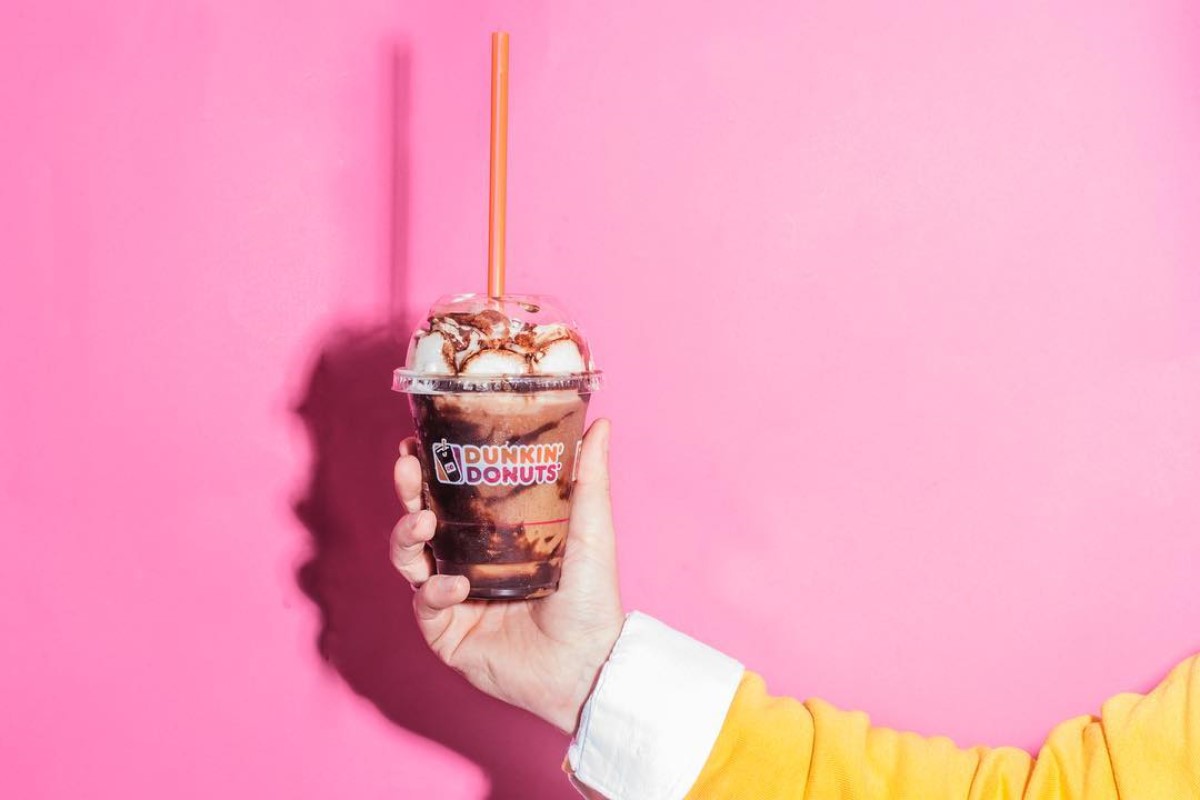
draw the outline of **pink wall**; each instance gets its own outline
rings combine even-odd
[[[871,711],[879,722],[974,743],[1035,745],[1055,721],[1094,709],[1108,693],[1146,687],[1200,644],[1200,419],[1200,46],[1194,2],[971,9],[960,3],[707,3],[109,2],[8,2],[0,22],[0,343],[7,386],[0,394],[0,796],[483,798],[570,797],[556,770],[566,741],[531,720],[477,697],[424,653],[408,615],[408,589],[389,573],[384,541],[395,512],[387,468],[407,422],[403,401],[386,390],[397,347],[385,330],[389,314],[407,324],[441,291],[479,288],[484,274],[488,31],[503,25],[513,32],[510,286],[572,300],[610,377],[596,410],[615,418],[615,485],[625,600],[729,651],[766,674],[773,689]]]

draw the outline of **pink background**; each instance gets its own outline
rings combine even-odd
[[[565,740],[529,718],[480,698],[423,651],[408,613],[409,591],[386,565],[386,534],[397,512],[388,469],[408,412],[386,385],[398,351],[387,322],[409,326],[439,292],[480,288],[484,276],[488,30],[512,31],[511,289],[554,293],[571,301],[610,377],[595,410],[615,419],[615,486],[625,601],[722,648],[766,674],[772,689],[870,711],[878,722],[971,743],[1035,745],[1057,720],[1094,710],[1112,692],[1145,688],[1200,645],[1200,275],[1200,39],[1194,2],[1041,4],[722,2],[80,2],[27,0],[0,11],[0,343],[6,387],[0,394],[0,796],[484,798],[573,797],[557,771]]]

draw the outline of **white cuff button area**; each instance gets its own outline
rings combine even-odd
[[[579,728],[567,754],[575,779],[612,800],[679,800],[687,794],[707,761],[744,672],[742,664],[712,648],[636,611],[628,615],[618,640],[581,715]]]

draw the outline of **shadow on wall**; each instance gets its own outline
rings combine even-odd
[[[405,357],[404,337],[412,321],[393,316],[392,322],[335,332],[324,341],[312,362],[315,366],[297,411],[309,431],[313,456],[311,479],[295,511],[311,535],[312,557],[298,571],[299,586],[321,609],[323,621],[317,644],[320,654],[357,693],[369,700],[393,723],[454,750],[481,767],[490,778],[492,800],[577,797],[559,768],[568,742],[560,733],[530,715],[482,695],[442,664],[427,648],[411,614],[411,589],[390,565],[387,539],[401,511],[392,483],[392,468],[399,442],[414,431],[405,399],[389,390],[391,372]],[[408,61],[403,47],[389,48],[393,132],[391,137],[393,228],[388,280],[394,306],[403,299],[407,238],[406,140]]]

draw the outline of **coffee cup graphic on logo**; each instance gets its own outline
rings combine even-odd
[[[459,465],[458,460],[455,456],[455,448],[443,440],[430,446],[434,462],[436,478],[440,483],[459,484],[463,483],[463,471]]]

